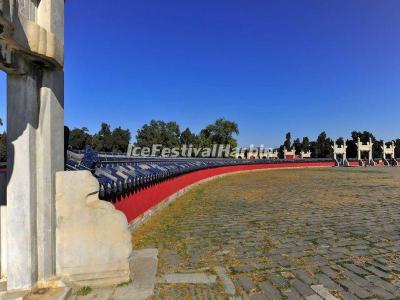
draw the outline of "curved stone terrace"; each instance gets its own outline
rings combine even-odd
[[[172,158],[150,157],[129,157],[121,155],[100,154],[88,148],[86,151],[77,153],[68,151],[67,170],[90,170],[99,181],[100,188],[99,195],[102,200],[115,201],[138,190],[171,178],[199,170],[230,166],[257,165],[285,164],[292,163],[300,164],[327,163],[333,166],[335,162],[331,159],[254,159],[248,160],[242,159],[206,158]]]

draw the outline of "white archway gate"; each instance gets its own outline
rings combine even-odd
[[[343,145],[338,145],[335,140],[334,143],[332,147],[333,151],[334,160],[340,165],[339,159],[339,155],[342,160],[342,164],[345,166],[348,166],[349,164],[347,158],[347,146],[345,142]]]
[[[360,139],[360,137],[358,137],[357,143],[358,157],[357,157],[359,161],[362,161],[362,154],[363,152],[367,152],[368,154],[368,164],[373,165],[375,164],[373,160],[373,145],[372,138],[369,138],[369,141],[365,143],[362,143]]]
[[[395,151],[396,147],[394,141],[393,141],[388,145],[384,142],[383,141],[381,146],[382,152],[382,158],[385,163],[385,165],[392,165],[397,166],[398,164],[398,163],[395,156]],[[390,161],[387,160],[389,159]]]

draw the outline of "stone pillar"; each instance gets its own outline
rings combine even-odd
[[[373,159],[373,143],[371,137],[369,140],[369,147],[370,145],[369,149],[370,147],[369,156],[369,161],[370,163]]]
[[[2,218],[1,224],[7,219],[7,226],[2,226],[1,231],[7,228],[7,252],[2,245],[2,257],[7,253],[7,268],[1,267],[2,273],[7,269],[8,290],[30,289],[42,281],[48,280],[56,274],[56,244],[55,173],[64,169],[64,150],[63,85],[64,77],[63,70],[64,30],[64,0],[11,0],[0,0],[0,16],[1,38],[0,68],[8,72],[7,95],[7,150],[8,154],[7,179],[7,218]],[[5,209],[1,208],[2,216]],[[5,236],[2,232],[2,241]]]
[[[1,251],[1,261],[0,259],[1,267],[1,276],[3,279],[7,272],[7,257],[6,259],[7,254],[6,245],[7,247],[6,228],[6,223],[7,218],[6,213],[6,196],[7,180],[7,176],[6,172],[4,172],[0,171],[0,229],[1,247],[0,245]]]
[[[39,123],[36,138],[37,182],[37,231],[38,263],[38,271],[39,281],[47,279],[55,275],[55,247],[56,240],[55,235],[56,229],[55,194],[55,176],[56,172],[64,170],[64,88],[63,84],[64,80],[64,76],[63,71],[50,71],[44,70],[40,91],[40,100]]]
[[[337,158],[337,157],[336,150],[337,152],[336,147],[337,149],[336,142],[337,141],[334,141],[333,150],[333,154],[335,162]]]
[[[55,173],[64,169],[64,127],[63,98],[64,94],[63,85],[63,71],[35,70],[26,75],[9,75],[8,80],[8,176],[9,180],[7,193],[9,199],[7,211],[9,223],[8,228],[8,281],[9,290],[33,288],[37,281],[45,281],[56,274],[56,244]]]
[[[358,152],[358,160],[361,160],[361,142],[359,137],[357,142]]]
[[[7,177],[8,181],[7,192],[8,201],[7,206],[7,217],[8,221],[7,228],[7,280],[8,290],[28,289],[34,286],[37,282],[36,207],[37,192],[36,183],[36,130],[38,126],[38,73],[32,70],[24,75],[8,75],[7,86],[7,152],[8,156]]]
[[[396,146],[394,141],[392,141],[392,159],[394,159],[396,158],[395,155],[396,157],[395,152]]]

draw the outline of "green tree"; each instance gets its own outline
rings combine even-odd
[[[352,139],[350,139],[346,141],[347,148],[346,153],[346,154],[349,159],[353,159],[357,158],[357,147],[356,142]]]
[[[289,132],[287,133],[286,134],[284,144],[283,143],[284,148],[288,149],[286,150],[291,150],[292,146],[291,137],[291,133]]]
[[[396,158],[400,158],[400,138],[399,138],[395,140],[395,156]]]
[[[199,137],[199,146],[203,148],[207,148],[212,146],[212,143],[211,134],[208,130],[204,129],[203,128],[200,132]]]
[[[180,129],[179,125],[175,122],[167,122],[169,123],[165,123],[165,128],[163,131],[163,136],[162,134],[163,140],[163,145],[167,145],[165,146],[171,148],[175,147],[179,147],[180,145]]]
[[[296,138],[293,142],[293,147],[295,150],[295,152],[298,156],[302,150],[302,145],[299,138]]]
[[[303,139],[301,145],[301,149],[306,152],[310,151],[310,141],[308,137],[303,137]]]
[[[142,126],[142,128],[137,131],[136,140],[137,140],[136,145],[140,147],[151,147],[156,144],[160,144],[164,147],[172,148],[180,146],[180,132],[179,125],[175,122],[166,122],[159,120],[151,120],[150,124],[146,124]]]
[[[123,129],[120,127],[118,127],[113,130],[112,134],[113,148],[113,152],[123,153],[126,152],[131,139],[131,134],[129,129]]]
[[[212,124],[208,125],[205,129],[201,130],[200,135],[200,143],[202,147],[209,147],[213,144],[229,145],[233,148],[237,147],[237,141],[234,136],[239,134],[239,128],[237,123],[223,118],[219,118]]]
[[[95,150],[99,152],[111,152],[113,149],[113,139],[111,131],[110,125],[105,123],[102,123],[99,132],[94,135],[93,138],[92,145],[94,149]]]
[[[180,137],[180,141],[181,145],[192,145],[196,147],[199,146],[199,138],[196,134],[192,133],[190,129],[188,128],[187,128],[181,133]]]
[[[326,132],[322,131],[319,135],[314,145],[314,157],[321,158],[331,158],[332,154],[332,147],[331,149],[332,144],[332,140],[327,136]]]
[[[91,144],[92,140],[92,136],[88,133],[88,129],[85,127],[81,127],[83,128],[76,128],[71,131],[69,137],[69,146],[77,150],[82,150],[86,148],[86,146]]]
[[[345,142],[343,137],[339,137],[336,141],[336,144],[339,146],[343,146]]]

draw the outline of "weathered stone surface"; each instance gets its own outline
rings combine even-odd
[[[37,2],[34,0],[3,0],[0,9],[0,23],[3,27],[3,39],[18,51],[26,53],[26,55],[36,57],[36,60],[48,61],[61,67],[63,66],[64,54],[64,0],[42,0]],[[14,11],[14,7],[18,8],[18,12]]]
[[[255,289],[255,286],[252,280],[247,276],[241,275],[243,276],[239,276],[238,281],[237,281],[240,286],[247,292],[249,292],[254,289]]]
[[[132,252],[131,266],[133,277],[132,283],[118,287],[116,289],[112,298],[116,300],[144,300],[150,298],[154,293],[154,288],[156,281],[156,277],[158,261],[158,249],[143,249]]]
[[[321,297],[325,300],[339,300],[339,299],[335,297],[322,285],[314,285],[310,287]]]
[[[297,279],[296,279],[291,282],[292,286],[296,288],[296,289],[302,296],[307,297],[314,295],[314,291],[308,286],[301,281]]]
[[[281,299],[281,294],[278,289],[274,288],[269,282],[265,281],[259,284],[259,286],[260,288],[267,297],[269,299]]]
[[[8,182],[7,189],[8,202],[7,207],[7,248],[7,273],[9,290],[28,289],[34,286],[38,278],[37,262],[37,251],[36,208],[37,197],[36,174],[36,130],[38,125],[39,111],[37,100],[39,96],[37,72],[32,72],[24,76],[14,75],[9,75],[7,81],[8,88],[7,141],[7,156],[9,167],[7,171]]]
[[[358,297],[362,299],[368,298],[373,296],[374,295],[367,290],[357,285],[351,281],[349,280],[339,280],[339,282],[338,283],[343,286],[347,289],[353,294]]]
[[[223,284],[225,292],[228,295],[235,295],[236,291],[235,287],[232,281],[226,273],[225,268],[219,266],[214,268],[218,276],[221,280]]]
[[[131,242],[131,237],[125,215],[115,209],[113,205],[98,199],[98,182],[89,171],[79,171],[75,172],[57,172],[57,198],[57,273],[68,280],[88,285],[116,284],[128,281],[130,277],[129,260],[132,251]]]
[[[184,273],[182,274],[166,274],[159,279],[158,282],[163,283],[170,283],[175,284],[182,283],[203,284],[212,284],[216,282],[216,276],[214,275],[209,275],[201,273],[193,274],[188,273]]]

